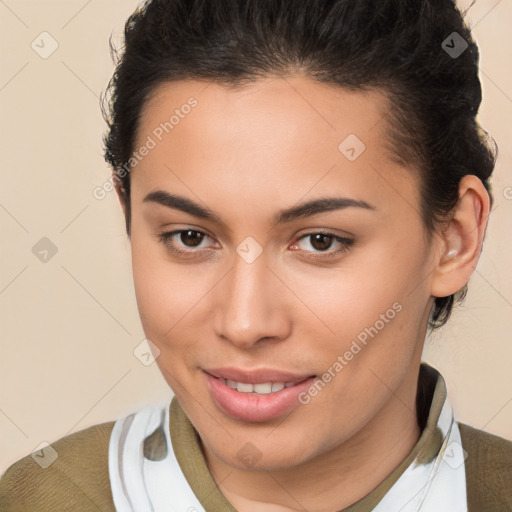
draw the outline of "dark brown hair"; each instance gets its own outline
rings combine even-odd
[[[299,73],[312,79],[350,90],[378,89],[386,93],[392,107],[385,116],[389,126],[390,143],[397,158],[419,171],[421,194],[421,214],[428,236],[440,231],[459,201],[458,185],[464,175],[473,174],[480,178],[493,202],[489,181],[494,168],[497,151],[495,143],[479,125],[476,119],[482,96],[478,70],[479,52],[462,14],[451,0],[146,0],[127,20],[124,33],[124,48],[120,57],[110,41],[111,52],[116,61],[116,69],[109,83],[102,107],[108,130],[104,138],[105,158],[112,168],[126,203],[126,230],[130,237],[130,173],[124,171],[134,149],[141,112],[154,89],[162,83],[188,79],[208,80],[231,87],[238,87],[262,77]],[[468,292],[466,285],[455,294],[436,299],[428,323],[433,330],[441,326],[449,319],[455,302],[461,302]]]

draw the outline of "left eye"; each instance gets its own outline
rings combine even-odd
[[[319,251],[320,254],[316,253],[314,257],[324,257],[324,252],[326,257],[336,255],[346,251],[351,247],[354,241],[352,239],[341,237],[331,233],[319,232],[305,234],[300,237],[298,242],[294,244],[294,247],[299,245],[302,240],[308,239],[310,240],[309,244],[313,249],[315,251]],[[329,250],[333,243],[334,241],[339,245],[338,249],[333,250]]]

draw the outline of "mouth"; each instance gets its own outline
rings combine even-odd
[[[299,381],[275,382],[262,382],[254,384],[244,382],[240,382],[220,377],[219,380],[224,384],[237,392],[255,395],[265,395],[277,392],[287,388],[293,387],[307,379],[308,377]]]
[[[298,383],[310,377],[315,376],[311,374],[300,374],[282,370],[269,368],[262,368],[251,370],[246,370],[234,367],[224,367],[220,368],[210,368],[204,369],[205,372],[217,378],[228,380],[244,384],[252,384],[281,383],[285,384],[292,383]]]
[[[305,376],[272,370],[261,370],[254,372],[242,372],[237,369],[231,369],[203,370],[206,380],[206,386],[214,403],[220,411],[232,418],[248,422],[264,422],[278,417],[300,405],[299,396],[311,386],[316,378],[316,375]]]

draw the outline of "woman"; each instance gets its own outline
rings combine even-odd
[[[125,417],[64,437],[51,445],[60,457],[44,471],[28,456],[10,467],[0,482],[0,510],[237,511],[493,511],[512,510],[512,442],[456,422],[441,374],[421,360],[425,335],[446,322],[456,301],[464,298],[467,283],[479,259],[492,200],[489,182],[496,158],[475,118],[481,101],[477,48],[458,8],[450,0],[331,0],[149,0],[126,23],[126,46],[110,85],[105,152],[124,214],[131,245],[135,288],[142,324],[159,367],[176,396],[165,408],[149,406]]]

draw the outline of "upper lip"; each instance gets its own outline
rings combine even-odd
[[[204,369],[205,372],[217,378],[223,378],[242,383],[258,384],[261,383],[280,383],[293,382],[297,383],[315,375],[309,374],[297,374],[276,369],[266,368],[255,369],[251,370],[232,367],[224,367],[220,368],[212,368]]]

